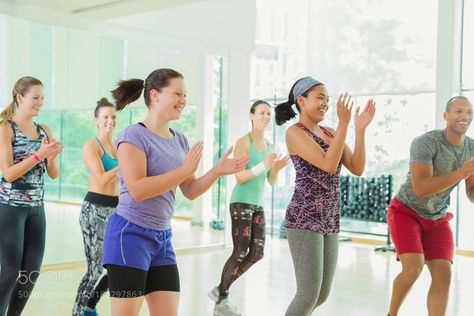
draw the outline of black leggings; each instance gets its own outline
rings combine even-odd
[[[0,204],[0,315],[16,316],[21,314],[30,296],[39,274],[44,253],[46,228],[44,210],[44,206],[28,207],[17,207],[4,204]]]
[[[232,224],[233,251],[231,255],[224,266],[219,287],[220,296],[223,297],[227,296],[230,287],[233,282],[251,267],[254,263],[263,258],[264,253],[265,235],[265,218],[263,208],[260,206],[243,203],[232,203],[230,206],[230,212]]]

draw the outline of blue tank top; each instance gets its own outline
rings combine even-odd
[[[95,138],[96,140],[101,147],[104,153],[101,158],[101,161],[106,172],[113,169],[118,166],[118,160],[108,155],[100,141],[96,136]]]

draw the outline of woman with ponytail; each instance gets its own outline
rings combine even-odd
[[[115,106],[103,97],[97,104],[94,113],[94,121],[98,129],[98,135],[86,142],[83,147],[82,155],[89,174],[88,181],[88,191],[82,206],[79,221],[83,235],[84,245],[88,268],[79,286],[73,310],[73,316],[97,316],[95,308],[101,296],[108,288],[108,279],[106,274],[101,278],[103,270],[102,263],[102,247],[106,223],[109,216],[114,212],[118,202],[118,181],[117,177],[118,167],[117,154],[112,135],[116,125],[116,115]]]
[[[281,125],[297,115],[292,108],[294,104],[300,115],[299,122],[289,127],[286,134],[287,148],[296,171],[295,191],[287,209],[285,220],[286,231],[295,271],[297,289],[296,294],[286,312],[287,316],[304,316],[309,315],[326,300],[329,295],[336,267],[338,252],[338,241],[340,209],[339,204],[339,175],[342,164],[352,173],[360,177],[365,167],[365,130],[372,120],[375,113],[375,103],[371,98],[362,112],[357,108],[355,116],[356,139],[354,153],[345,143],[346,136],[351,116],[353,103],[347,94],[342,94],[337,101],[337,114],[339,121],[336,130],[320,125],[328,108],[328,93],[324,84],[310,77],[305,77],[297,80],[290,91],[288,101],[278,105],[275,110],[277,124]]]
[[[175,253],[171,241],[172,235],[170,221],[174,212],[175,190],[178,185],[184,196],[192,200],[208,190],[219,177],[241,171],[248,162],[248,157],[233,159],[228,158],[232,151],[231,147],[213,168],[197,179],[194,175],[202,156],[203,144],[200,140],[190,148],[184,135],[168,126],[170,121],[179,119],[186,104],[186,91],[182,75],[173,69],[157,69],[148,75],[146,80],[135,79],[120,81],[117,88],[112,91],[117,110],[122,110],[130,103],[138,99],[143,91],[145,104],[148,109],[147,116],[143,121],[128,127],[120,133],[117,139],[117,148],[119,167],[120,196],[116,212],[109,218],[104,239],[104,264],[108,273],[111,302],[111,314],[115,316],[133,316],[138,314],[145,297],[151,315],[177,315],[180,289],[179,276]]]
[[[263,208],[263,198],[265,179],[271,185],[276,183],[279,171],[288,164],[289,156],[280,158],[273,151],[273,146],[265,137],[265,130],[271,119],[271,107],[266,101],[258,100],[251,105],[249,113],[252,124],[252,130],[237,140],[234,153],[234,157],[250,156],[250,160],[245,169],[235,174],[237,182],[232,192],[230,203],[230,212],[232,224],[232,236],[234,248],[223,269],[219,286],[215,287],[208,295],[216,303],[214,315],[238,315],[236,308],[227,299],[231,284],[259,260],[263,258],[265,239],[265,216]]]
[[[1,114],[2,118],[0,125],[0,167],[2,174],[0,186],[0,315],[21,315],[39,275],[44,253],[46,232],[44,208],[44,173],[47,172],[50,178],[54,179],[58,177],[59,171],[56,157],[62,150],[61,143],[53,138],[51,131],[46,125],[41,125],[33,121],[34,117],[38,115],[44,101],[43,86],[40,80],[32,77],[22,77],[15,84],[12,91],[12,101]]]

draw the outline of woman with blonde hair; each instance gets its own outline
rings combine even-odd
[[[51,179],[55,179],[60,174],[56,157],[62,150],[61,142],[54,139],[50,130],[47,126],[34,122],[33,118],[39,114],[44,102],[43,86],[40,80],[32,77],[22,77],[15,83],[12,93],[13,100],[1,114],[2,120],[0,124],[0,167],[2,174],[0,186],[0,315],[21,315],[39,275],[45,247],[45,236],[46,230],[44,208],[44,176],[45,170]]]

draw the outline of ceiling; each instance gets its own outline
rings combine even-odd
[[[40,7],[43,9],[82,16],[99,20],[106,20],[144,12],[153,11],[193,3],[204,1],[205,0],[7,0],[7,2],[19,7],[23,6]]]

